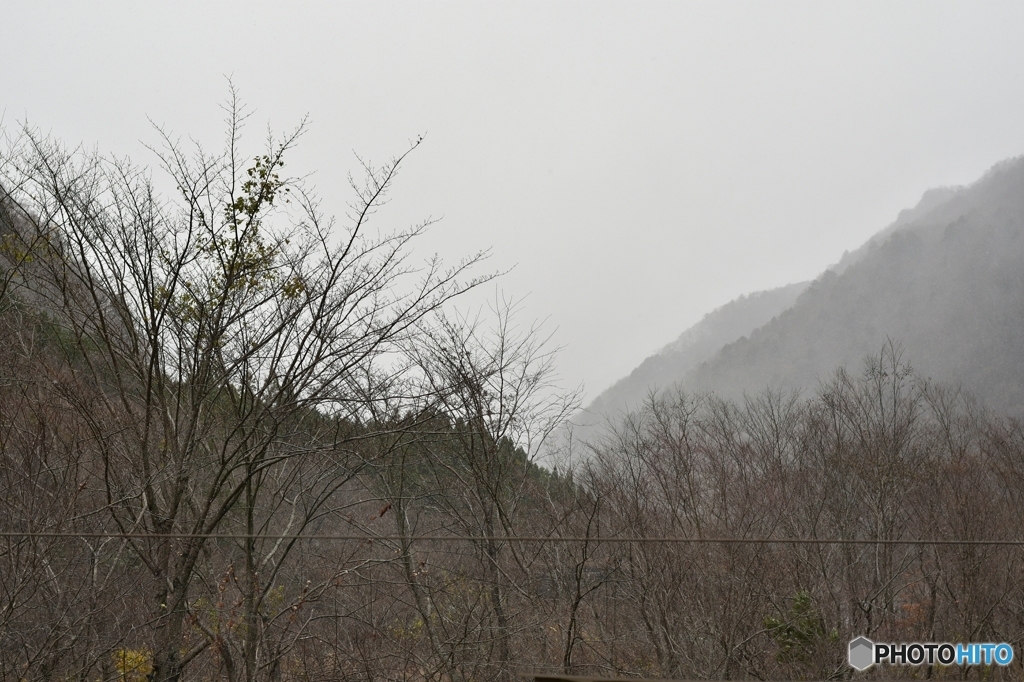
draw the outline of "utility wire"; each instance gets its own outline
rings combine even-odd
[[[392,542],[438,542],[483,541],[529,543],[575,543],[582,542],[627,544],[631,543],[704,544],[804,544],[833,545],[917,545],[940,546],[1024,546],[1024,540],[985,539],[977,540],[905,539],[785,538],[669,537],[597,537],[487,536],[429,535],[425,536],[311,535],[290,534],[274,535],[236,534],[144,533],[92,533],[12,531],[2,531],[0,538],[15,539],[49,539],[72,538],[95,539],[142,539],[157,540],[180,539],[235,540],[257,539],[272,540],[303,540],[367,542],[379,541]]]

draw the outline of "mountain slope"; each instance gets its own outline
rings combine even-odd
[[[857,369],[866,356],[876,354],[890,340],[902,346],[905,358],[923,375],[965,387],[993,408],[1018,415],[1024,414],[1024,161],[1024,157],[1000,162],[972,186],[929,189],[915,207],[902,211],[896,220],[814,280],[738,298],[708,315],[600,395],[577,418],[577,437],[593,436],[598,422],[636,408],[651,391],[677,384],[690,391],[713,391],[730,399],[771,387],[786,390],[812,390],[840,365]]]
[[[838,365],[856,367],[865,355],[876,353],[890,339],[904,346],[904,355],[920,372],[935,379],[961,384],[994,408],[1019,414],[1024,411],[1024,158],[1000,163],[971,187],[943,191],[941,199],[874,238],[858,256],[819,277],[791,308],[747,337],[728,344],[711,359],[686,374],[681,383],[690,390],[712,390],[731,397],[770,386],[780,388],[812,388]]]
[[[651,390],[663,388],[682,378],[690,371],[709,359],[726,344],[737,340],[749,334],[791,306],[810,283],[803,282],[742,296],[705,315],[702,320],[682,333],[677,339],[646,359],[627,376],[597,396],[577,422],[584,425],[617,415],[639,406]],[[577,435],[586,434],[585,426]]]

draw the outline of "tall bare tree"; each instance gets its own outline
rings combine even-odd
[[[63,353],[52,360],[54,374],[68,366],[74,378],[53,387],[78,411],[98,450],[105,511],[116,530],[142,536],[130,540],[131,550],[150,571],[150,613],[155,628],[153,677],[161,682],[180,679],[183,667],[209,643],[184,647],[192,581],[208,537],[238,513],[248,534],[287,529],[266,524],[254,509],[263,485],[289,459],[343,452],[344,428],[303,441],[290,432],[312,411],[340,422],[359,418],[376,391],[381,358],[409,336],[426,316],[479,280],[464,278],[480,254],[447,268],[438,259],[414,266],[408,249],[427,224],[400,231],[370,233],[365,226],[386,198],[406,152],[379,168],[364,163],[365,179],[351,184],[355,194],[348,223],[340,229],[321,215],[313,197],[281,174],[286,154],[302,133],[303,125],[254,156],[242,152],[243,110],[234,95],[228,105],[228,134],[223,152],[211,156],[198,146],[190,152],[165,132],[157,152],[178,196],[162,199],[147,172],[125,162],[68,150],[26,128],[12,153],[5,154],[0,183],[7,189],[4,200],[32,230],[27,239],[46,238],[46,248],[30,288],[63,336]],[[255,671],[255,623],[249,623],[245,656],[249,680]],[[246,580],[257,580],[252,538],[246,548]],[[343,478],[353,475],[352,462],[339,461],[332,470]],[[248,587],[245,599],[258,600],[258,588]]]

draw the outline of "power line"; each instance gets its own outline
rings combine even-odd
[[[1024,540],[982,539],[978,540],[906,539],[789,538],[666,537],[601,537],[567,536],[557,537],[531,536],[472,536],[450,535],[405,536],[389,535],[376,536],[360,535],[313,535],[291,534],[267,535],[243,534],[139,533],[97,533],[0,531],[0,538],[15,539],[60,539],[64,538],[101,539],[138,539],[159,540],[182,539],[231,540],[260,540],[305,541],[398,542],[402,543],[480,541],[528,543],[571,543],[652,544],[656,543],[677,544],[760,544],[875,545],[979,546],[1024,546]]]

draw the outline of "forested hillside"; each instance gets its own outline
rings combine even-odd
[[[627,376],[597,396],[588,407],[585,414],[578,415],[573,421],[579,424],[575,435],[586,438],[599,430],[593,427],[639,407],[651,391],[668,388],[694,368],[711,358],[725,345],[748,335],[791,306],[810,283],[804,282],[743,296],[707,314],[700,322],[683,332],[677,339],[646,359]]]
[[[1024,269],[1024,160],[1017,159],[999,164],[971,187],[944,193],[943,199],[877,240],[840,272],[829,270],[816,280],[791,309],[747,337],[725,346],[719,354],[686,376],[681,383],[692,390],[709,389],[731,396],[768,387],[812,389],[838,365],[854,366],[865,356],[876,352],[890,339],[899,343],[914,366],[924,375],[966,387],[992,407],[1018,415],[1024,413]]]
[[[13,138],[0,157],[0,681],[329,681],[504,682],[539,672],[691,679],[836,679],[847,676],[846,642],[861,634],[880,641],[1002,641],[1024,645],[1024,548],[987,541],[1024,541],[1024,434],[1019,423],[982,410],[969,395],[915,375],[894,343],[848,371],[838,370],[802,397],[778,392],[754,394],[740,402],[671,391],[641,406],[574,464],[547,471],[536,463],[548,436],[575,407],[574,398],[550,391],[554,355],[504,306],[490,319],[461,317],[450,305],[481,280],[474,256],[450,266],[414,257],[420,226],[406,231],[366,230],[370,215],[378,222],[402,155],[354,182],[350,222],[334,225],[283,168],[294,134],[246,157],[233,124],[222,155],[166,142],[161,162],[179,194],[161,197],[146,169],[64,147],[28,129]],[[887,242],[836,278],[883,276],[930,241],[928,232]],[[961,678],[961,669],[879,669],[864,676]],[[810,290],[769,329],[830,287],[828,279]],[[993,246],[1019,222],[991,227]],[[986,679],[1010,678],[1016,669],[985,670]],[[959,240],[956,222],[934,243]]]
[[[1013,159],[997,165],[971,187],[929,189],[916,207],[902,211],[897,220],[823,273],[816,281],[745,296],[711,313],[674,342],[646,360],[629,375],[598,396],[574,421],[582,425],[577,434],[585,439],[599,432],[594,425],[638,406],[648,392],[677,385],[690,391],[711,391],[730,399],[768,388],[811,391],[838,366],[855,366],[893,340],[922,375],[965,387],[991,407],[1017,415],[1024,414],[1024,252],[1024,159]]]

